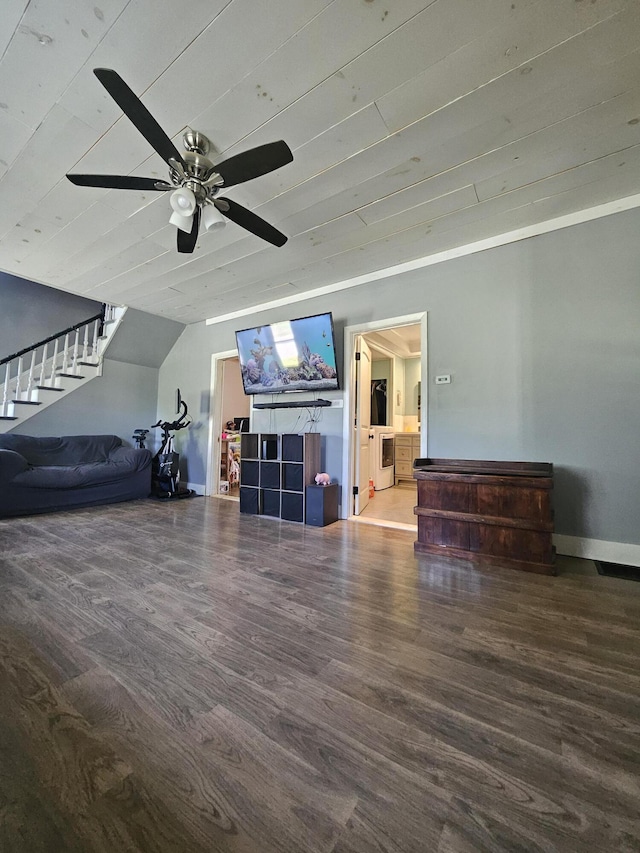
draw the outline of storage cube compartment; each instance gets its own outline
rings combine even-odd
[[[241,459],[241,469],[240,480],[241,484],[248,486],[258,486],[260,473],[259,464],[257,461]]]
[[[262,514],[273,517],[280,518],[280,496],[281,494],[279,490],[261,489],[261,500]]]
[[[260,458],[263,460],[275,460],[279,458],[279,436],[276,434],[260,434]]]
[[[246,433],[241,435],[241,459],[258,459],[258,434],[254,433]]]
[[[260,514],[260,510],[259,489],[240,485],[240,512],[248,514]]]
[[[275,489],[281,489],[280,466],[280,462],[264,462],[264,461],[260,463],[260,485],[262,488]]]
[[[304,485],[304,470],[302,465],[297,463],[290,463],[284,462],[282,466],[282,489],[288,491],[302,492]]]
[[[304,462],[304,436],[295,434],[284,434],[282,437],[282,457],[283,461],[300,462]]]
[[[281,517],[286,520],[300,522],[304,521],[304,495],[295,493],[283,492],[281,504]]]

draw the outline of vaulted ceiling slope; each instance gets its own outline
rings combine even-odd
[[[276,0],[94,0],[98,5],[67,0],[5,0],[0,29],[0,269],[91,298],[121,303],[188,323],[292,295],[640,193],[640,2],[636,0]],[[64,178],[67,172],[144,175],[167,180],[168,169],[91,73],[94,67],[115,68],[181,150],[185,128],[200,130],[212,141],[214,162],[265,142],[284,138],[294,152],[294,163],[228,191],[229,196],[274,224],[290,238],[283,248],[275,248],[230,222],[224,230],[201,234],[193,255],[177,254],[167,194],[76,187]]]

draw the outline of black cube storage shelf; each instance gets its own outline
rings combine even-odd
[[[304,523],[306,506],[305,487],[314,483],[315,476],[320,470],[320,435],[316,433],[296,434],[246,433],[241,436],[241,468],[240,509],[241,513],[264,515]]]
[[[261,507],[261,514],[273,517],[279,518],[281,510],[281,494],[279,490],[265,489],[260,489]]]

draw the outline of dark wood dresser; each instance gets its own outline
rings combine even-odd
[[[546,574],[555,574],[555,550],[552,543],[553,525],[552,495],[553,483],[553,467],[551,463],[434,459],[415,459],[413,476],[417,481],[418,504],[414,509],[418,523],[418,537],[414,547],[417,552],[443,554]]]

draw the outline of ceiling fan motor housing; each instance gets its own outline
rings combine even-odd
[[[195,152],[206,157],[208,155],[210,148],[210,143],[207,137],[203,134],[196,130],[188,129],[183,136],[183,145],[187,152]]]
[[[186,152],[183,158],[185,164],[184,171],[189,178],[194,178],[200,181],[205,181],[213,171],[214,168],[212,163],[207,157],[196,152]],[[178,170],[172,168],[171,173],[171,177],[174,183],[179,184],[183,181],[183,177]]]

